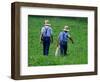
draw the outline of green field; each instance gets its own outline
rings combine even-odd
[[[28,66],[43,66],[58,65],[62,65],[79,64],[87,64],[88,62],[87,45],[87,37],[88,39],[87,34],[88,34],[87,27],[88,21],[87,23],[87,18],[71,17],[58,17],[42,16],[35,16],[29,15],[28,18]],[[74,44],[72,44],[69,40],[68,45],[68,54],[65,56],[61,56],[55,57],[55,55],[54,55],[57,45],[57,38],[59,34],[62,30],[65,25],[68,25],[70,28],[70,34],[72,37],[74,41]],[[42,26],[43,28],[44,22],[45,19],[48,19],[49,20],[53,30],[53,33],[54,41],[50,46],[49,56],[44,56],[43,53],[42,44],[40,44],[40,33]]]

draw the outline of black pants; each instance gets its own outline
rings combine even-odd
[[[60,51],[61,55],[66,55],[67,53],[67,42],[65,43],[60,42]]]
[[[43,37],[43,54],[47,56],[48,56],[49,52],[50,42],[50,37]]]

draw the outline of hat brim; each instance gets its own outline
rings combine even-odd
[[[67,29],[62,29],[65,31],[70,31]]]
[[[51,24],[50,24],[46,24],[44,25],[51,26]]]

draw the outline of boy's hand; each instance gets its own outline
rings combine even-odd
[[[73,44],[74,44],[73,40],[72,43]]]
[[[50,41],[52,44],[53,42],[53,36],[51,34]]]
[[[71,41],[73,45],[74,43],[74,42],[72,38],[71,37],[69,38]]]

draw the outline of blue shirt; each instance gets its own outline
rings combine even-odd
[[[52,28],[49,26],[44,26],[43,28],[42,26],[41,33],[42,35],[43,33],[43,37],[50,37],[52,34]]]
[[[62,41],[67,42],[68,41],[68,37],[70,37],[69,33],[67,32],[63,32],[65,31],[61,32],[60,31],[59,37],[59,41],[62,42]]]

